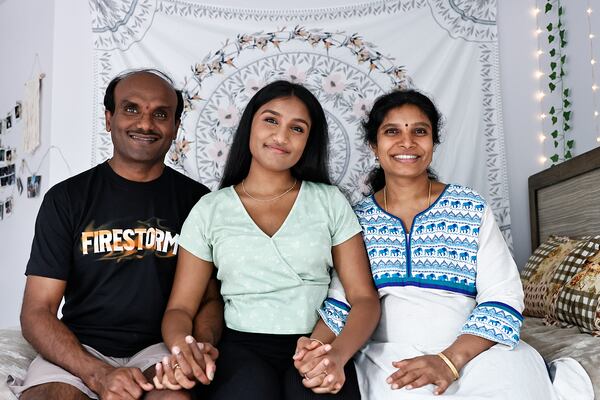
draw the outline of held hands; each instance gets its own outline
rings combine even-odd
[[[428,384],[432,384],[436,386],[435,395],[439,395],[443,394],[453,381],[458,378],[442,358],[441,356],[435,355],[425,355],[409,359],[393,362],[392,365],[399,369],[387,378],[386,382],[391,385],[391,389],[397,389],[404,388],[408,389],[419,388]]]
[[[326,393],[338,393],[341,389],[345,381],[344,367],[344,363],[339,355],[330,344],[322,344],[319,340],[302,337],[298,339],[295,353],[293,357],[295,367],[304,378],[302,382],[305,387],[310,388],[313,392],[321,394]]]
[[[140,369],[136,368],[115,368],[106,366],[102,371],[101,376],[93,389],[97,393],[101,399],[111,400],[122,399],[137,399],[141,398],[145,391],[150,391],[154,389],[153,385],[146,380]]]
[[[156,374],[153,380],[155,387],[160,390],[164,389],[179,390],[183,388],[190,389],[195,386],[197,381],[207,386],[213,380],[216,369],[215,361],[218,357],[218,350],[209,343],[198,342],[191,336],[186,336],[184,341],[180,341],[182,344],[176,343],[172,348],[172,354],[163,358],[162,363],[156,363]]]

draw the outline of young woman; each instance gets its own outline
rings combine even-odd
[[[164,340],[177,356],[161,367],[169,377],[187,385],[194,378],[207,384],[203,369],[205,356],[191,337],[192,321],[213,270],[221,283],[226,327],[219,348],[216,374],[208,389],[210,399],[301,399],[320,398],[319,393],[335,393],[334,399],[358,399],[359,395],[353,363],[348,361],[373,332],[379,318],[379,303],[368,269],[368,262],[356,216],[340,191],[329,183],[327,168],[327,126],[324,112],[316,98],[305,87],[279,80],[261,89],[250,101],[243,114],[230,151],[221,184],[221,189],[202,198],[188,216],[179,239],[180,250],[175,281],[162,325]],[[317,311],[327,294],[332,266],[347,289],[348,301],[352,306],[344,332],[333,340],[324,324],[313,330],[318,319]],[[303,357],[296,357],[297,370],[292,358],[297,350]]]
[[[440,114],[429,98],[415,90],[391,92],[376,101],[365,124],[366,138],[380,164],[369,176],[373,194],[356,205],[355,211],[362,226],[373,278],[381,298],[382,310],[381,321],[372,338],[355,359],[363,399],[421,399],[443,394],[446,399],[511,399],[546,400],[555,398],[543,360],[531,347],[519,340],[519,330],[522,322],[523,294],[518,272],[489,206],[481,195],[466,186],[438,182],[429,169],[435,147],[439,142]],[[340,303],[328,300],[325,305],[332,315]]]

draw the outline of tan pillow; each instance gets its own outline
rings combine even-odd
[[[573,252],[563,264],[571,264],[563,269],[562,273],[570,276],[566,283],[559,290],[556,297],[556,309],[555,318],[560,322],[578,326],[580,331],[600,336],[600,235],[590,238]]]
[[[559,236],[550,236],[547,240],[538,247],[530,257],[521,274],[522,281],[525,295],[524,299],[525,307],[523,314],[527,316],[538,317],[545,317],[550,315],[554,315],[556,294],[560,288],[561,284],[555,277],[557,271],[560,264],[581,241]]]

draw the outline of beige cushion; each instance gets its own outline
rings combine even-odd
[[[522,281],[525,295],[524,299],[525,307],[523,314],[527,316],[540,317],[544,317],[555,314],[555,299],[561,285],[560,280],[556,278],[556,273],[561,263],[581,241],[572,239],[566,237],[550,236],[547,240],[538,247],[530,257],[521,274]]]

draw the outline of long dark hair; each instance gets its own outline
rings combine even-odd
[[[379,128],[389,111],[407,104],[416,106],[427,116],[432,126],[432,136],[433,144],[436,145],[440,143],[440,137],[439,132],[442,125],[442,116],[433,102],[428,96],[416,90],[397,90],[384,95],[377,99],[368,115],[368,119],[362,124],[365,131],[365,139],[368,144],[372,146],[377,145],[377,133]],[[379,191],[385,186],[385,177],[384,172],[381,166],[377,166],[370,171],[366,182],[371,189],[372,193]],[[437,176],[432,169],[428,168],[427,172],[430,179],[437,180]]]
[[[309,111],[311,122],[311,127],[304,152],[299,160],[290,170],[292,175],[297,179],[330,184],[327,165],[328,155],[328,134],[326,117],[322,107],[317,99],[308,89],[303,86],[282,80],[278,80],[267,85],[260,90],[251,98],[242,115],[231,146],[220,184],[220,188],[226,187],[240,183],[248,174],[252,158],[249,148],[252,122],[254,116],[258,109],[271,100],[287,97],[295,97],[302,101]]]

